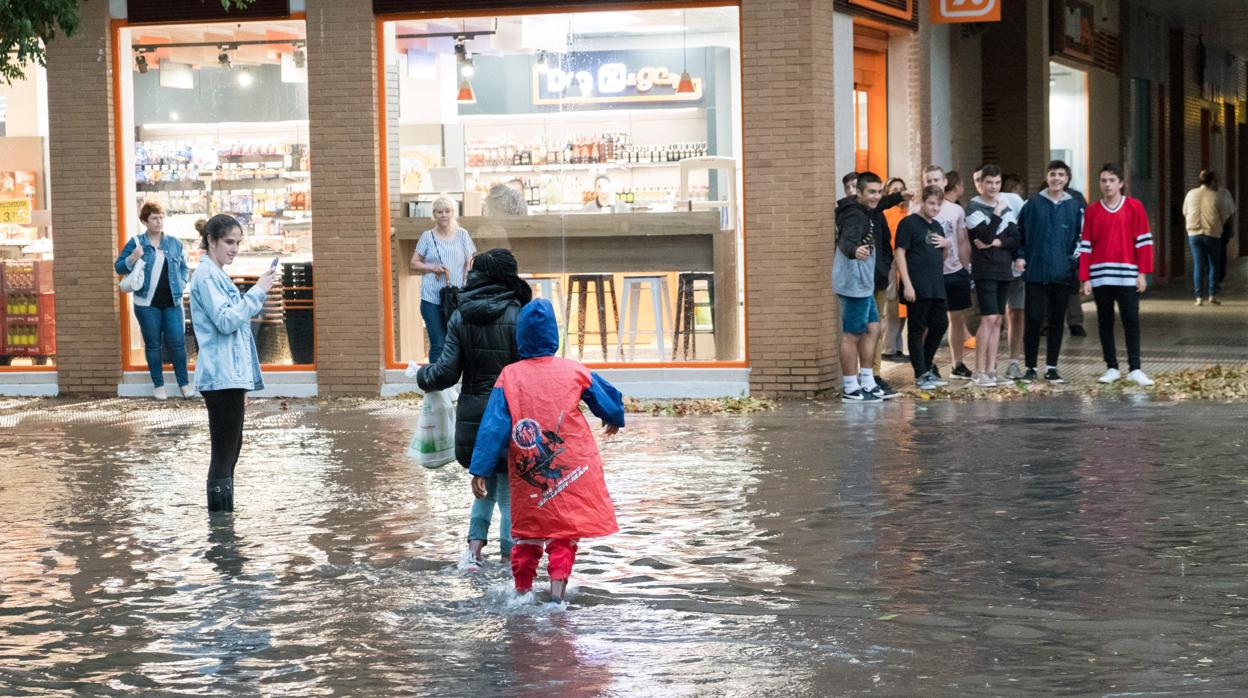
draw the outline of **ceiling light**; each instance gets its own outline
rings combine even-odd
[[[682,72],[678,83],[675,90],[675,94],[691,94],[695,92],[695,88],[687,70],[687,17],[685,11],[682,10],[682,25],[684,25],[682,33]]]
[[[677,94],[692,94],[696,93],[696,88],[687,70],[686,70],[681,73],[675,92]]]
[[[221,46],[219,49],[219,53],[217,59],[220,67],[224,69],[231,69],[231,59],[227,47]]]
[[[472,78],[475,74],[475,67],[472,60],[468,59],[461,64],[460,71],[461,75],[465,78]]]
[[[250,71],[241,71],[237,77],[237,81],[238,85],[245,88],[250,86],[254,81]]]
[[[475,94],[468,79],[465,77],[461,82],[459,88],[456,101],[460,104],[476,104]]]
[[[148,63],[143,51],[138,51],[135,59],[137,68],[140,74],[146,74],[149,69]]]

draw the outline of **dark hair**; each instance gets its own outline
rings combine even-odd
[[[473,257],[471,271],[511,289],[521,305],[527,304],[532,298],[532,289],[528,282],[518,276],[518,262],[512,252],[505,248],[494,248]]]
[[[147,201],[142,206],[139,213],[139,218],[142,222],[146,222],[152,214],[157,214],[164,215],[165,212],[162,206],[158,202],[152,201]]]
[[[218,241],[224,237],[232,230],[236,228],[241,231],[242,227],[236,219],[227,214],[217,214],[206,220],[200,219],[195,224],[195,228],[201,237],[201,248],[205,250],[210,249],[210,242]]]
[[[978,171],[980,174],[980,181],[988,177],[998,177],[1002,176],[1002,171],[1000,167],[994,164],[984,164]]]
[[[1216,189],[1217,187],[1218,178],[1216,172],[1212,170],[1201,170],[1199,177],[1199,183],[1204,186],[1211,189]]]
[[[598,181],[602,180],[606,180],[607,182],[611,182],[609,176],[605,174],[600,174],[595,177],[594,181],[594,185],[597,185]]]
[[[930,185],[924,187],[921,193],[922,200],[924,201],[933,196],[937,196],[943,199],[945,190],[936,185]]]
[[[881,178],[873,172],[869,171],[863,171],[865,172],[859,173],[856,185],[859,190],[862,190],[866,184],[877,183],[882,183]]]
[[[962,185],[962,178],[959,172],[955,170],[951,170],[945,173],[946,181],[945,192],[952,192]]]
[[[852,171],[842,177],[842,184],[845,185],[853,183],[856,187],[857,180],[859,176],[858,172]]]
[[[1125,176],[1123,168],[1119,163],[1108,162],[1103,164],[1099,172],[1101,174],[1108,172],[1112,173],[1125,183]]]
[[[895,183],[901,183],[903,191],[907,188],[904,180],[898,177],[893,177],[888,180],[884,187],[885,191]]]
[[[1054,170],[1064,170],[1068,178],[1068,185],[1072,174],[1071,170],[1068,164],[1061,160],[1055,160],[1050,161],[1046,167],[1046,174]]]

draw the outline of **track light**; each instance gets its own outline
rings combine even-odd
[[[149,66],[144,52],[141,50],[137,52],[135,60],[137,69],[140,74],[145,74],[149,71]]]
[[[231,58],[229,54],[229,47],[225,46],[219,46],[219,53],[217,58],[219,66],[224,69],[231,69]]]
[[[306,63],[306,54],[302,48],[297,48],[293,54],[292,58],[294,66],[301,69],[305,67]]]

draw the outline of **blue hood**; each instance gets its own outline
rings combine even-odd
[[[521,309],[516,326],[516,334],[517,346],[520,357],[524,359],[554,355],[559,349],[559,332],[552,305],[548,300],[538,298],[528,303]]]

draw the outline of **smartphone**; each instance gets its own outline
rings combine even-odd
[[[272,270],[276,270],[278,266],[280,261],[278,257],[274,257],[271,263],[270,269]]]

